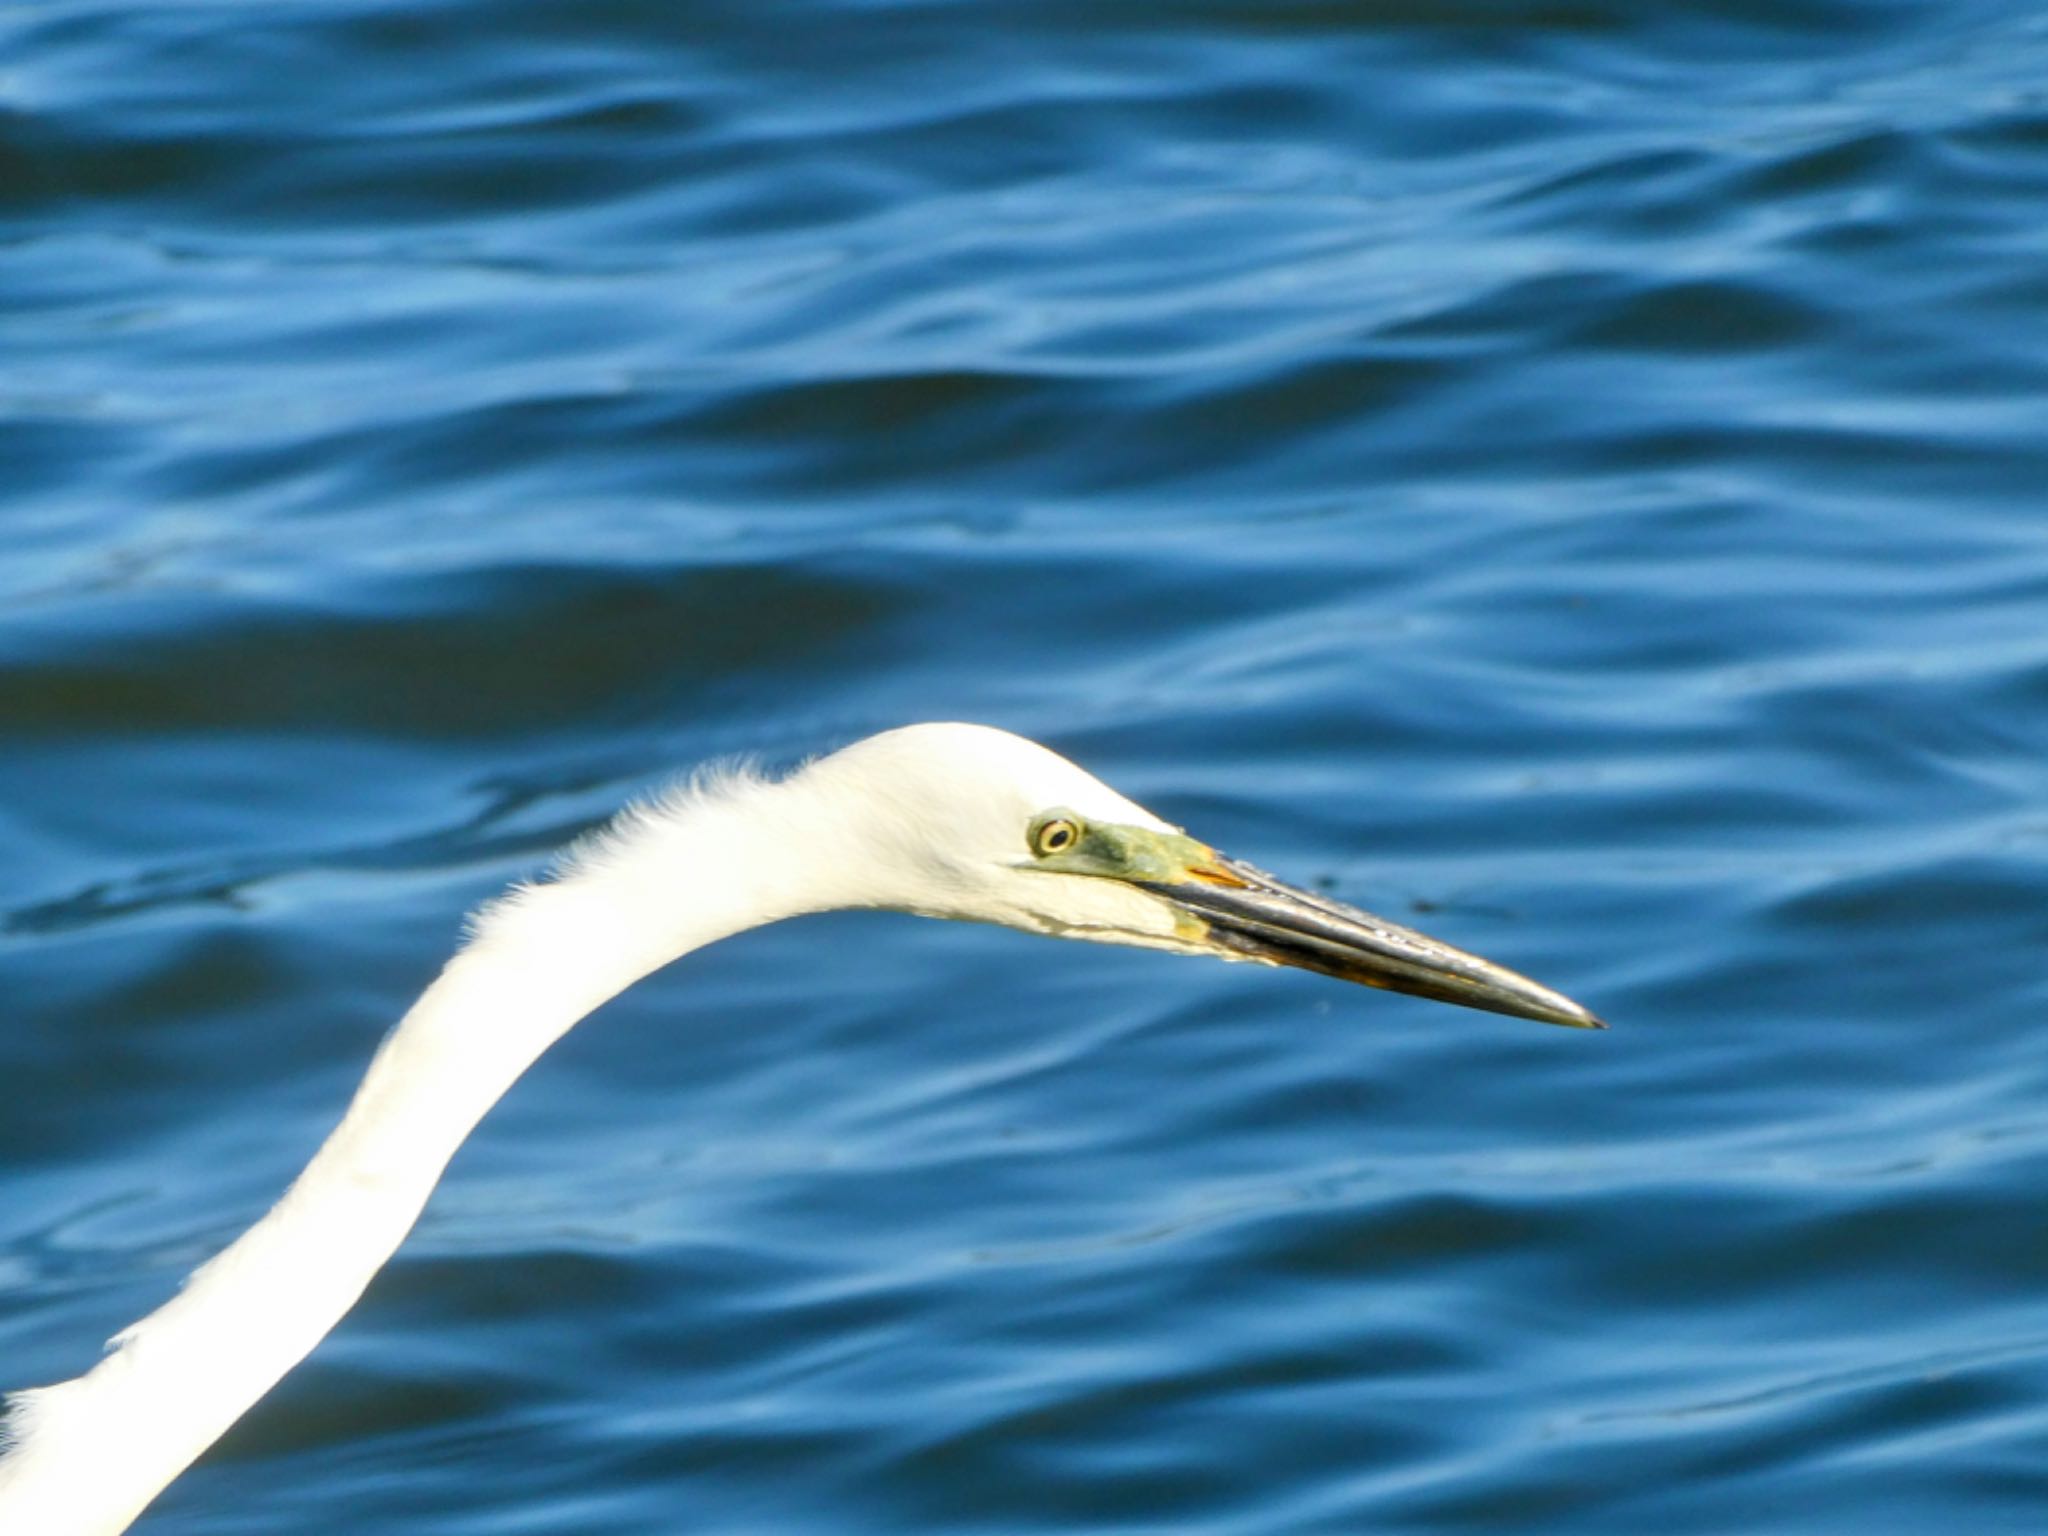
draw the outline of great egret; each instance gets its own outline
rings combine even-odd
[[[1517,974],[1398,925],[1282,883],[1189,837],[1046,748],[998,729],[930,723],[886,732],[814,761],[779,782],[743,775],[711,778],[627,811],[608,829],[573,848],[544,882],[519,886],[476,916],[468,940],[380,1046],[345,1116],[277,1205],[233,1244],[189,1276],[176,1298],[119,1334],[87,1375],[14,1397],[9,1450],[0,1459],[0,1530],[11,1536],[114,1536],[335,1326],[410,1230],[456,1147],[529,1065],[592,1009],[676,957],[734,933],[798,914],[841,908],[885,908],[1076,938],[1287,966],[1508,1015],[1595,1029],[1600,1021],[1576,1003]]]

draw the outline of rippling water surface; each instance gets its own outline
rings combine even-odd
[[[1539,974],[1617,1021],[1595,1037],[1267,973],[872,915],[792,923],[689,958],[572,1035],[488,1121],[363,1307],[149,1517],[161,1536],[725,1532],[2022,1532],[2048,1524],[2048,983],[2048,22],[2006,0],[1333,0],[1019,4],[32,0],[0,12],[0,1381],[61,1378],[267,1205],[332,1123],[375,1042],[452,946],[463,911],[677,767],[744,750],[781,763],[907,718],[981,718],[1044,738],[1218,844]]]

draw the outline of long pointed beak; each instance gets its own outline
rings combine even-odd
[[[1604,1022],[1574,1001],[1515,972],[1386,919],[1294,887],[1239,861],[1218,856],[1188,867],[1182,880],[1133,882],[1174,904],[1202,926],[1210,942],[1229,957],[1305,969],[1340,979],[1487,1011],[1578,1028],[1605,1029]]]

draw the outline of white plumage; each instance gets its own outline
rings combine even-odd
[[[191,1277],[173,1300],[117,1335],[104,1359],[82,1377],[16,1396],[0,1473],[0,1531],[7,1536],[114,1536],[336,1325],[410,1230],[452,1155],[480,1119],[547,1047],[608,998],[677,957],[736,932],[803,913],[846,907],[887,908],[1053,934],[1337,970],[1339,909],[1229,863],[1046,748],[989,727],[949,724],[909,727],[867,739],[776,782],[746,775],[711,777],[626,812],[608,829],[572,849],[547,881],[518,888],[477,914],[469,939],[381,1045],[341,1123],[272,1211]],[[1477,1005],[1573,1023],[1593,1022],[1576,1004],[1458,951],[1435,945],[1428,966],[1480,969],[1455,980]],[[1032,842],[1048,816],[1101,837],[1069,852]],[[1434,943],[1359,914],[1373,928],[1366,947]],[[1271,936],[1291,922],[1305,926],[1282,947]],[[1376,963],[1345,959],[1362,980]],[[1376,983],[1427,991],[1398,977]]]

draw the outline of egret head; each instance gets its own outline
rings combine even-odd
[[[855,857],[871,862],[871,903],[936,916],[991,922],[1061,937],[1144,946],[1315,971],[1335,978],[1505,1014],[1578,1027],[1602,1028],[1596,1017],[1573,1001],[1523,976],[1398,924],[1293,886],[1224,855],[1140,807],[1056,753],[1023,738],[980,725],[938,724],[907,727],[869,738],[812,765],[803,777],[836,803],[859,807]]]

